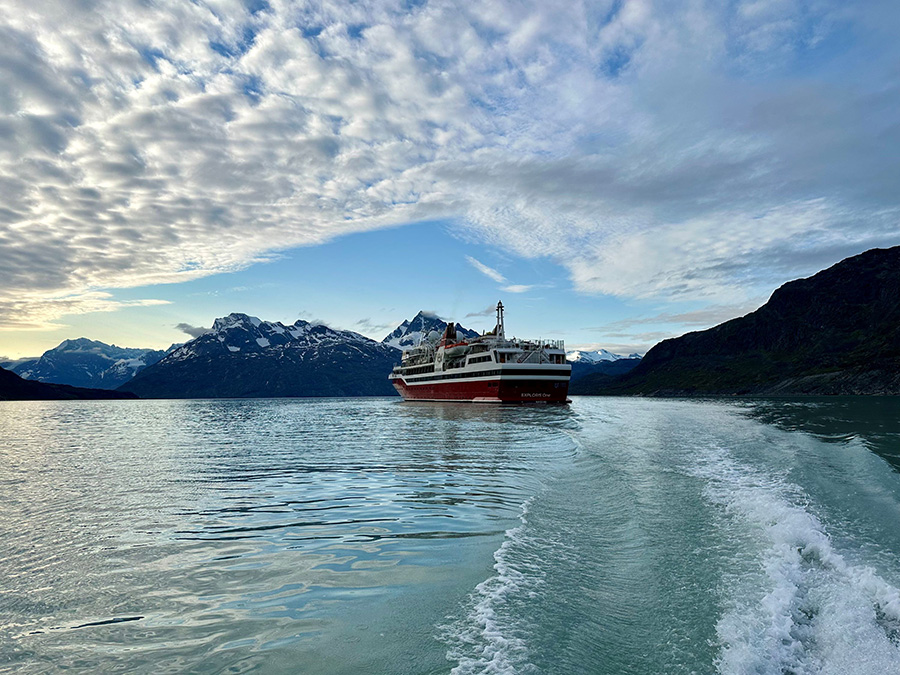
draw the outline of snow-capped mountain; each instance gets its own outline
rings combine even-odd
[[[85,338],[65,340],[55,348],[47,351],[38,359],[21,363],[11,369],[21,377],[47,383],[65,384],[80,387],[114,389],[131,379],[137,372],[159,360],[165,355],[165,351],[134,348],[124,348]]]
[[[600,373],[610,376],[617,376],[628,372],[640,363],[641,355],[633,354],[626,356],[616,354],[603,349],[593,351],[575,350],[567,352],[566,358],[572,364],[571,381],[576,381],[589,374]]]
[[[146,397],[255,397],[387,395],[395,393],[387,378],[392,366],[399,361],[400,353],[391,346],[377,342],[357,333],[299,320],[291,325],[267,321],[240,312],[215,320],[210,331],[178,347],[155,365],[146,369],[120,389]]]
[[[415,347],[423,338],[433,331],[442,334],[449,324],[435,315],[421,311],[411,320],[405,320],[391,333],[382,340],[383,343],[401,350]],[[478,332],[464,327],[456,323],[456,330],[459,338],[472,338],[480,336]]]
[[[216,319],[213,324],[212,330],[178,347],[167,357],[167,361],[183,360],[199,356],[221,353],[261,353],[282,347],[299,348],[320,347],[337,343],[358,344],[378,343],[360,334],[351,331],[337,330],[321,324],[313,324],[299,319],[292,325],[266,321],[241,313],[233,313],[225,317]]]
[[[601,349],[594,351],[573,350],[567,352],[566,357],[569,362],[591,363],[592,364],[607,361],[616,361],[622,359],[641,359],[640,355],[635,353],[625,356],[613,353],[605,349]]]

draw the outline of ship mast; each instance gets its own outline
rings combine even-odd
[[[496,309],[497,315],[497,323],[496,332],[497,336],[501,339],[505,339],[505,331],[503,313],[504,308],[502,304],[502,301],[498,301]]]

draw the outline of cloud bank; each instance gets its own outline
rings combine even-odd
[[[175,325],[176,329],[188,335],[192,338],[197,338],[213,330],[207,327],[197,326],[182,322]]]
[[[0,318],[4,328],[43,327],[62,314],[118,308],[107,290],[182,281],[263,262],[283,248],[316,244],[345,233],[433,218],[455,218],[480,240],[525,257],[550,256],[569,270],[574,288],[587,293],[738,305],[785,280],[871,246],[898,241],[900,54],[895,38],[900,17],[891,1],[855,6],[828,0],[677,3],[645,0],[555,3],[533,1],[320,3],[265,0],[28,2],[11,0],[0,7]]]

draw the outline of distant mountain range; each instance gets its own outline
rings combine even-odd
[[[39,359],[22,361],[15,364],[11,370],[23,378],[46,383],[63,384],[72,386],[112,390],[130,380],[137,372],[161,359],[166,351],[134,348],[124,348],[84,338],[63,341],[57,348],[46,351]]]
[[[351,331],[338,330],[300,320],[289,326],[238,313],[215,320],[211,331],[179,347],[123,385],[119,389],[152,398],[303,396],[350,396],[397,395],[387,378],[393,366],[399,363],[402,349],[414,346],[432,332],[443,333],[448,323],[433,315],[421,311],[411,320],[405,320],[380,342]],[[479,333],[456,324],[458,335],[475,338]]]
[[[392,366],[399,362],[402,349],[414,346],[424,337],[434,332],[442,334],[448,323],[431,314],[420,311],[412,320],[405,320],[380,343],[352,331],[338,330],[300,320],[289,326],[238,313],[216,319],[210,331],[182,345],[174,345],[167,351],[123,348],[84,338],[65,341],[39,358],[14,362],[12,369],[27,380],[106,389],[116,388],[131,395],[152,398],[397,395],[387,378]],[[459,336],[476,337],[477,332],[456,324]]]
[[[20,365],[28,363],[35,363],[40,357],[25,357],[27,358],[9,359],[0,361],[0,368],[7,370],[13,371]]]
[[[404,349],[416,346],[425,336],[443,334],[448,322],[423,310],[388,334],[380,343],[352,331],[338,330],[300,320],[289,326],[238,313],[216,319],[210,331],[182,345],[174,345],[167,351],[123,348],[84,338],[67,340],[37,359],[16,362],[13,370],[28,380],[101,389],[117,388],[132,395],[151,398],[396,395],[386,377]],[[589,374],[618,375],[630,371],[639,361],[637,354],[626,357],[603,350],[569,352],[573,380]],[[468,338],[478,337],[479,333],[455,323],[458,336]]]
[[[624,358],[613,361],[601,361],[593,363],[577,361],[571,362],[572,368],[570,379],[570,394],[583,394],[580,383],[587,378],[594,382],[610,381],[631,371],[637,367],[642,359],[638,358]]]
[[[887,249],[874,249],[842,261],[811,277],[790,282],[779,287],[759,310],[709,329],[663,341],[652,348],[629,374],[613,379],[590,375],[582,379],[577,393],[663,395],[787,395],[900,394],[900,246]]]
[[[114,399],[137,398],[132,394],[106,390],[81,388],[57,384],[48,384],[25,379],[6,369],[0,367],[0,401],[19,400],[58,400],[81,399]]]
[[[900,247],[873,250],[845,260],[809,278],[785,283],[760,310],[709,329],[658,343],[644,357],[616,355],[605,350],[568,352],[567,357],[573,366],[571,394],[710,395],[835,394],[900,394]],[[215,320],[211,331],[167,352],[127,349],[85,339],[68,340],[33,362],[19,363],[15,369],[26,377],[99,387],[119,386],[120,391],[153,398],[395,395],[386,377],[402,352],[433,332],[441,334],[448,324],[434,315],[420,311],[412,320],[404,321],[380,343],[357,333],[299,321],[289,326],[237,313]],[[456,323],[459,335],[472,338],[479,334]],[[10,388],[28,387],[2,371]],[[35,398],[72,397],[73,393],[51,395],[45,391]]]
[[[610,379],[627,373],[634,369],[640,362],[641,358],[640,354],[633,354],[626,356],[616,354],[603,349],[593,351],[575,350],[567,352],[566,358],[572,366],[570,382],[574,383],[590,375]],[[578,393],[577,386],[570,385],[570,393]]]
[[[387,378],[394,364],[399,362],[400,352],[392,346],[372,340],[355,332],[338,330],[300,320],[291,325],[266,321],[239,312],[214,321],[212,330],[175,349],[155,364],[144,369],[119,389],[149,398],[263,397],[396,395]]]
[[[611,362],[626,359],[635,359],[640,360],[641,355],[636,353],[625,356],[610,352],[604,349],[594,351],[574,350],[566,352],[566,359],[572,363],[590,363]]]

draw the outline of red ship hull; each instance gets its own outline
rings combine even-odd
[[[407,400],[440,401],[468,401],[490,403],[567,403],[568,379],[562,380],[527,379],[457,380],[442,382],[429,382],[421,384],[409,384],[401,378],[391,380],[400,395]]]

